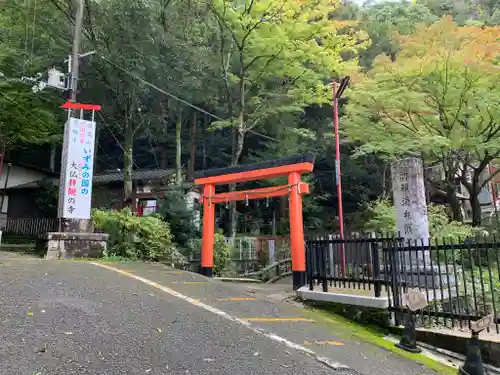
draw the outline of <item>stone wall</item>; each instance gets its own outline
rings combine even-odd
[[[107,242],[109,235],[101,233],[82,233],[60,232],[47,233],[49,234],[42,240],[38,241],[37,246],[38,247],[37,252],[42,254],[45,253],[45,259],[60,259],[83,258],[100,258],[106,254]]]

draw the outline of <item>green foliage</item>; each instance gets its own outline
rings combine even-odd
[[[225,274],[227,269],[230,264],[232,255],[234,250],[233,246],[232,246],[225,241],[225,237],[222,233],[216,232],[214,235],[214,246],[213,251],[214,261],[213,274],[219,276]],[[188,243],[192,255],[194,260],[199,260],[200,258],[202,243],[201,239],[190,239]]]
[[[469,225],[456,221],[451,221],[446,211],[446,207],[442,205],[436,205],[432,204],[428,207],[429,221],[429,231],[432,237],[439,239],[445,239],[449,241],[456,241],[470,237],[474,235],[475,229]]]
[[[446,206],[430,204],[428,208],[429,231],[430,237],[440,240],[444,239],[448,241],[455,241],[469,237],[474,234],[472,227],[460,222],[450,220],[446,212]],[[396,233],[396,220],[394,207],[390,201],[385,199],[380,199],[367,204],[366,207],[370,217],[365,226],[365,230],[379,233]]]
[[[173,188],[165,192],[164,199],[160,201],[159,212],[166,222],[170,223],[170,229],[173,237],[173,241],[182,246],[186,246],[188,239],[198,237],[199,232],[195,226],[193,220],[194,219],[193,210],[187,208],[186,197],[182,188],[178,187],[173,187]]]
[[[481,210],[478,199],[478,194],[488,181],[482,177],[488,165],[500,156],[500,112],[497,104],[500,100],[500,69],[494,61],[500,57],[500,27],[460,27],[447,17],[429,26],[421,25],[412,36],[398,36],[402,48],[395,61],[385,56],[380,56],[375,60],[373,69],[355,85],[347,109],[348,119],[344,128],[349,138],[359,143],[357,155],[377,154],[397,158],[412,152],[423,156],[427,164],[435,164],[444,174],[443,182],[450,202],[456,198],[456,179],[468,190],[473,216],[473,225],[478,226],[481,222]]]
[[[53,113],[50,103],[44,102],[31,91],[29,86],[18,83],[9,82],[0,77],[0,125],[1,141],[11,145],[26,144],[39,144],[48,143],[55,140],[61,140],[62,137],[57,134],[61,132],[63,121],[58,115]]]
[[[7,0],[2,3],[2,11],[0,15],[0,142],[6,144],[11,148],[21,144],[40,144],[62,139],[61,134],[64,121],[63,111],[58,110],[57,96],[49,92],[45,92],[43,96],[32,92],[31,85],[20,81],[21,75],[31,76],[39,72],[43,72],[50,67],[48,59],[53,60],[61,50],[64,43],[60,31],[61,23],[51,21],[55,9],[49,0],[41,0],[38,4],[35,24],[32,19],[34,9],[29,9],[29,4],[21,0]],[[66,56],[69,48],[64,46]],[[53,47],[52,51],[48,51],[49,46]]]
[[[328,84],[333,72],[338,74],[353,71],[357,66],[356,60],[347,58],[347,55],[356,55],[364,46],[349,35],[340,35],[328,17],[335,7],[327,0],[317,0],[304,3],[293,1],[270,0],[246,1],[242,3],[219,0],[210,0],[210,9],[218,26],[216,33],[218,42],[219,57],[218,76],[222,78],[223,95],[227,102],[226,119],[212,123],[212,129],[221,129],[227,127],[235,128],[235,141],[232,145],[232,164],[238,164],[242,152],[246,133],[267,121],[271,121],[286,114],[299,114],[310,105],[331,103],[331,90]]]
[[[182,260],[182,256],[172,244],[172,238],[169,225],[156,215],[141,217],[133,215],[129,209],[125,209],[120,211],[114,211],[93,210],[92,215],[92,219],[96,227],[101,229],[110,236],[109,250],[107,256],[112,256],[148,260],[162,260],[172,263]]]
[[[389,56],[394,56],[398,52],[400,47],[398,42],[393,37],[394,34],[408,35],[413,33],[417,25],[421,23],[429,24],[434,22],[438,18],[424,5],[416,3],[411,3],[405,0],[394,2],[382,2],[366,9],[362,13],[362,25],[366,30],[372,42],[369,48],[360,55],[360,64],[366,68],[370,68],[375,57],[381,54],[385,54]]]
[[[230,262],[231,258],[231,251],[232,247],[226,243],[224,235],[220,233],[214,233],[214,247],[213,251],[214,257],[214,262],[213,271],[214,275],[220,276],[228,266]]]
[[[368,214],[369,218],[365,225],[365,229],[372,232],[381,233],[394,233],[396,230],[396,217],[394,207],[390,201],[386,199],[381,199],[366,203],[366,210]]]

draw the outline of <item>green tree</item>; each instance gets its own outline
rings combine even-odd
[[[161,202],[160,209],[160,213],[165,220],[169,223],[174,242],[182,246],[187,246],[188,239],[193,239],[198,237],[199,233],[194,224],[193,219],[194,221],[193,210],[188,209],[185,197],[185,194],[182,188],[177,187],[165,192],[164,198]]]
[[[471,226],[455,221],[450,220],[445,207],[441,205],[430,205],[428,209],[429,227],[429,233],[431,237],[441,241],[442,239],[456,241],[472,236],[475,232]],[[369,218],[365,225],[365,230],[386,234],[391,234],[396,232],[396,217],[394,207],[390,201],[385,199],[381,199],[375,201],[369,202],[366,207]]]
[[[385,54],[394,60],[400,48],[398,41],[394,38],[394,34],[409,35],[415,31],[417,25],[423,23],[430,24],[438,19],[425,5],[404,0],[397,1],[399,2],[389,1],[381,2],[362,10],[360,20],[360,26],[366,30],[371,41],[370,47],[365,51],[363,51],[360,57],[360,64],[367,69],[371,68],[374,58],[381,54]]]
[[[468,190],[473,213],[473,223],[478,226],[481,221],[481,210],[478,198],[479,193],[492,177],[481,178],[488,165],[500,156],[500,116],[498,104],[500,100],[500,68],[493,63],[500,53],[500,47],[497,41],[500,28],[459,27],[448,17],[430,26],[421,26],[414,35],[400,38],[402,49],[395,62],[383,55],[377,58],[373,70],[369,72],[363,81],[357,83],[348,106],[348,119],[344,128],[350,139],[364,143],[358,148],[358,154],[378,153],[394,157],[398,157],[409,152],[423,154],[427,163],[438,164],[445,176],[443,183],[450,203],[457,202],[456,195],[457,179]],[[455,215],[458,219],[457,207],[452,207]]]
[[[37,5],[18,0],[7,0],[2,3],[2,10],[0,17],[0,146],[12,148],[17,145],[34,143],[38,144],[61,140],[63,117],[63,111],[58,108],[62,101],[57,101],[57,96],[47,90],[40,94],[33,93],[31,89],[32,84],[21,81],[22,76],[34,77],[36,73],[43,73],[42,79],[47,79],[47,69],[54,58],[60,55],[65,45],[64,38],[60,37],[61,24],[54,19],[53,15],[54,9],[48,0],[41,0]]]
[[[146,166],[150,159],[156,160],[156,167],[167,167],[158,162],[157,150],[164,151],[169,148],[166,142],[175,141],[177,178],[181,181],[183,112],[187,112],[184,105],[162,93],[145,82],[154,82],[157,87],[165,87],[173,95],[191,101],[202,96],[197,92],[203,85],[201,76],[209,73],[205,71],[206,53],[208,43],[203,25],[199,20],[197,2],[106,0],[86,4],[83,49],[97,50],[98,56],[90,59],[81,74],[81,94],[78,100],[102,103],[103,107],[96,120],[101,124],[102,136],[114,139],[122,152],[122,156],[116,158],[124,172],[124,199],[130,198],[132,191],[132,170],[139,167],[137,151],[138,143],[146,143],[148,147],[142,149]],[[54,0],[62,14],[72,21],[72,11],[66,2]],[[175,139],[169,135],[173,124]]]
[[[254,132],[259,125],[284,113],[299,113],[306,107],[314,103],[323,104],[331,100],[331,91],[327,83],[332,76],[356,67],[356,60],[343,60],[342,53],[357,53],[360,47],[353,38],[345,35],[338,35],[332,23],[328,20],[328,14],[335,9],[328,0],[320,0],[304,3],[289,0],[285,1],[269,0],[230,2],[222,0],[211,0],[210,9],[217,22],[217,48],[219,52],[218,74],[221,78],[224,91],[223,99],[227,104],[224,109],[226,120],[213,123],[214,128],[232,128],[232,149],[231,166],[238,165],[243,151],[246,134]],[[231,207],[231,233],[235,232],[236,225],[235,214],[235,204]]]

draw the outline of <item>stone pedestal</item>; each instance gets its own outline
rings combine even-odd
[[[105,254],[107,247],[108,234],[98,233],[82,233],[60,232],[47,233],[46,237],[41,241],[39,245],[44,247],[45,256],[44,258],[48,260],[60,259],[83,258],[100,258]]]
[[[441,264],[440,266],[436,265],[423,267],[423,266],[418,267],[414,266],[401,269],[399,275],[401,281],[405,281],[409,288],[419,288],[422,290],[433,291],[432,296],[445,299],[452,296],[456,296],[456,291],[455,289],[457,282],[453,272],[452,266]]]

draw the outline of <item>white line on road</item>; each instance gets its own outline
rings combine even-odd
[[[174,290],[152,281],[129,272],[97,262],[90,262],[90,264],[113,271],[128,277],[142,282],[189,303],[197,307],[200,307],[226,319],[244,326],[256,333],[264,336],[274,341],[284,344],[286,347],[300,351],[315,358],[315,359],[333,369],[349,369],[349,367],[338,362],[334,362],[327,358],[318,356],[315,352],[301,345],[295,343],[287,339],[275,334],[253,326],[249,322],[231,315],[226,312],[206,304],[202,303],[197,300],[182,294]]]

